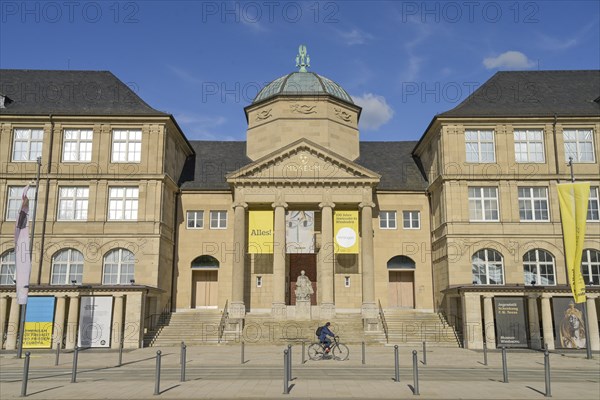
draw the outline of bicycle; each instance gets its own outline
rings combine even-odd
[[[338,361],[343,361],[349,358],[349,348],[344,344],[339,342],[339,337],[334,335],[333,341],[330,346],[330,351],[334,359]],[[319,342],[317,342],[310,345],[308,349],[308,353],[310,360],[317,361],[323,359],[327,353],[326,352],[326,344]]]

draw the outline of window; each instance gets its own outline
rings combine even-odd
[[[82,284],[83,263],[84,259],[82,253],[74,249],[64,249],[55,254],[52,260],[52,270],[51,285],[79,284]]]
[[[472,266],[473,282],[474,284],[495,285],[500,285],[504,284],[503,275],[503,259],[500,253],[492,249],[483,249],[476,252],[472,257]]]
[[[14,129],[14,137],[12,161],[37,161],[37,158],[42,156],[43,134],[43,129],[21,129]]]
[[[256,276],[256,287],[258,288],[262,287],[262,276]]]
[[[600,285],[600,251],[592,249],[584,249],[582,257],[582,273],[585,284],[588,285],[592,284],[596,285]]]
[[[138,211],[138,201],[139,189],[132,187],[111,187],[109,194],[109,220],[136,220]]]
[[[380,229],[396,229],[396,211],[380,211],[379,215],[380,225]]]
[[[515,160],[519,163],[544,163],[544,151],[543,134],[542,130],[514,130],[514,138]]]
[[[8,186],[8,194],[6,216],[6,221],[15,221],[18,215],[21,208],[22,202],[22,196],[25,186]],[[30,211],[32,210],[32,206],[34,205],[36,200],[35,195],[35,187],[30,187],[27,194],[29,199]]]
[[[403,211],[403,228],[406,229],[420,229],[420,212],[418,211]]]
[[[523,256],[524,280],[525,285],[555,285],[554,258],[549,252],[541,249],[535,249],[528,252]]]
[[[135,258],[133,253],[125,249],[116,249],[111,251],[105,256],[104,261],[103,284],[110,285],[129,284],[134,278],[134,272]]]
[[[89,188],[85,187],[60,187],[59,192],[58,220],[87,220]]]
[[[187,211],[187,229],[203,229],[203,211]]]
[[[227,225],[227,212],[225,211],[210,211],[210,228],[213,229],[226,229]]]
[[[466,162],[485,163],[491,163],[495,162],[494,133],[492,130],[467,130],[465,133],[466,157]]]
[[[469,187],[468,189],[469,211],[470,221],[499,221],[498,195],[496,187]]]
[[[16,277],[15,274],[15,266],[16,258],[14,250],[9,250],[2,254],[0,261],[0,285],[14,285]]]
[[[63,162],[87,162],[91,161],[93,131],[90,129],[85,130],[77,129],[65,129],[63,136]]]
[[[141,158],[141,140],[142,134],[140,130],[113,130],[112,153],[112,162],[140,162]]]
[[[565,156],[565,160],[568,162],[570,157],[572,157],[574,162],[594,162],[593,137],[591,129],[565,129],[563,132]]]
[[[543,187],[520,187],[518,190],[518,195],[520,218],[521,221],[549,221],[548,205],[547,188]]]
[[[588,206],[587,221],[600,221],[600,210],[599,212],[600,207],[599,188],[597,187],[590,187],[590,192]]]

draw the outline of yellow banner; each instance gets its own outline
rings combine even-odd
[[[24,322],[24,333],[23,348],[51,348],[52,342],[53,322]]]
[[[585,285],[581,272],[581,264],[586,228],[586,220],[590,188],[590,183],[575,183],[561,184],[557,185],[559,197],[565,253],[569,283],[576,303],[581,303],[586,300]]]
[[[273,243],[274,239],[273,230],[274,225],[273,216],[273,210],[267,210],[265,211],[249,211],[248,252],[252,254],[273,254]]]
[[[340,254],[359,254],[358,227],[358,211],[334,211],[334,233],[335,253]]]

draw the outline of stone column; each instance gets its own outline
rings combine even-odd
[[[79,295],[69,295],[69,305],[67,327],[66,338],[66,342],[65,349],[74,349],[77,344],[78,324],[79,302]]]
[[[321,248],[318,254],[318,267],[320,271],[320,282],[318,282],[318,289],[321,293],[320,319],[330,319],[335,316],[334,293],[334,261],[333,224],[333,209],[336,204],[329,202],[324,202],[318,205],[322,211],[321,244]]]
[[[124,295],[120,294],[114,296],[114,308],[112,330],[112,334],[111,349],[118,349],[122,338],[123,326]]]
[[[586,318],[588,319],[589,323],[589,335],[587,336],[590,341],[591,351],[600,351],[600,338],[598,322],[596,307],[596,301],[597,295],[589,295],[588,293],[586,302],[587,312]]]
[[[541,299],[542,311],[542,322],[544,343],[547,350],[555,350],[553,329],[552,316],[550,304],[550,295],[544,294]]]
[[[244,292],[245,267],[246,237],[246,231],[245,220],[247,204],[242,202],[238,202],[233,205],[234,211],[234,245],[235,251],[232,272],[232,291],[231,304],[229,308],[229,316],[233,319],[243,319],[245,315]]]
[[[539,320],[539,316],[537,302],[539,295],[535,294],[528,295],[528,314],[529,326],[530,348],[535,349],[542,349],[541,335],[540,331]]]
[[[5,327],[7,319],[8,299],[8,297],[4,295],[0,295],[0,349],[1,351],[5,332]]]
[[[484,321],[485,327],[484,331],[485,337],[484,339],[489,349],[495,349],[496,347],[495,322],[494,324],[493,296],[494,295],[486,294],[484,297]]]
[[[285,212],[288,205],[285,202],[279,201],[272,204],[274,211],[274,233],[273,256],[273,291],[272,314],[275,319],[280,320],[286,319],[287,315],[287,311],[285,299],[286,281],[286,265],[285,261],[286,247],[286,237]]]
[[[375,204],[371,202],[363,202],[358,206],[362,208],[361,217],[361,229],[362,233],[361,242],[362,286],[362,314],[365,319],[377,318],[378,308],[376,304],[375,293],[374,264],[373,226],[372,215],[372,211]]]
[[[463,336],[464,348],[473,349],[483,349],[482,326],[481,303],[479,294],[471,293],[464,293],[463,296],[462,306],[463,310]]]
[[[145,312],[144,313],[145,301],[145,297],[143,292],[131,292],[126,294],[125,319],[125,327],[124,348],[133,349],[142,347],[143,335],[144,329],[143,325]]]
[[[52,348],[56,349],[59,344],[62,349],[62,343],[64,335],[64,323],[66,307],[66,295],[56,295],[56,308],[54,318],[54,327]]]
[[[16,349],[18,331],[19,329],[19,317],[20,307],[17,301],[16,294],[10,296],[11,300],[8,325],[7,330],[7,338],[5,346],[6,350],[12,350]]]

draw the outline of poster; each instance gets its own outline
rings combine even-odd
[[[112,304],[113,300],[112,296],[81,296],[78,343],[78,347],[110,347],[111,330]]]
[[[552,297],[554,315],[555,339],[555,348],[579,349],[586,348],[586,344],[585,317],[583,313],[583,308],[581,304],[575,304],[573,298],[561,297]]]
[[[273,210],[266,210],[264,211],[249,211],[248,246],[248,253],[253,254],[273,254],[273,244],[274,236],[273,228],[274,224],[273,219]]]
[[[516,347],[528,348],[527,333],[528,328],[525,313],[524,298],[518,297],[494,297],[495,313],[496,338],[497,346]]]
[[[52,339],[54,320],[54,314],[55,298],[46,296],[42,297],[35,296],[28,299],[24,328],[24,333],[23,348],[51,348],[52,344]]]
[[[300,254],[301,253],[315,253],[314,234],[314,211],[288,211],[286,214],[286,253]]]
[[[359,254],[358,231],[358,211],[336,211],[334,213],[334,232],[335,254]]]

